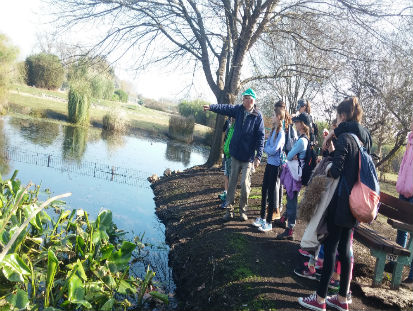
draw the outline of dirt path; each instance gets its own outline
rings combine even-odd
[[[152,186],[154,190],[158,216],[166,227],[166,238],[170,248],[169,259],[177,289],[176,293],[179,303],[178,310],[301,310],[296,298],[309,294],[316,289],[317,282],[296,277],[292,270],[304,260],[298,253],[299,241],[277,241],[274,237],[283,230],[278,227],[269,233],[261,233],[251,225],[252,220],[258,215],[259,197],[250,200],[248,215],[251,219],[247,222],[241,222],[238,218],[225,224],[221,219],[224,213],[220,208],[217,196],[222,190],[222,173],[218,169],[208,170],[202,167],[196,167],[169,177],[164,177]],[[366,298],[359,283],[352,282],[353,299],[352,310],[399,310],[398,307],[386,305],[376,298]],[[354,271],[356,280],[369,283],[367,276],[372,275],[373,260],[368,251],[355,243],[356,265]],[[262,181],[263,165],[253,175],[252,186],[259,187]],[[297,225],[297,236],[300,237],[303,231],[303,225]]]

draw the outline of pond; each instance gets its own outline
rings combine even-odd
[[[114,221],[118,227],[134,235],[144,236],[143,241],[153,245],[149,255],[149,260],[157,274],[157,279],[167,292],[173,292],[174,288],[171,271],[168,265],[168,248],[165,243],[164,227],[156,216],[152,190],[146,178],[153,174],[162,175],[165,169],[178,170],[205,163],[208,155],[208,149],[202,146],[184,144],[143,134],[132,136],[113,136],[99,129],[72,127],[44,121],[6,116],[0,119],[0,170],[3,178],[10,177],[14,170],[19,170],[17,177],[25,184],[31,181],[41,186],[42,190],[49,189],[53,195],[72,191],[72,196],[66,199],[67,209],[85,209],[94,219],[101,209],[110,209],[113,213]]]

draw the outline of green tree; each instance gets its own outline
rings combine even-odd
[[[64,70],[63,65],[60,59],[56,55],[44,53],[40,53],[27,57],[25,62],[27,71],[27,81],[28,85],[37,87],[42,88],[51,89],[55,89],[59,88],[62,84],[64,79]]]
[[[79,80],[78,83],[74,83],[70,88],[68,96],[68,117],[69,121],[73,123],[78,124],[88,125],[89,121],[89,115],[91,99],[90,87],[87,83],[83,83]]]
[[[6,102],[7,90],[9,86],[10,82],[10,78],[13,67],[13,65],[18,53],[18,49],[15,47],[10,45],[9,41],[6,36],[0,34],[0,111]]]
[[[121,102],[125,102],[125,104],[128,100],[128,94],[124,91],[120,89],[119,89],[114,92],[114,99],[116,100],[120,100]]]

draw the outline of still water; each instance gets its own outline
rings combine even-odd
[[[167,261],[168,248],[165,244],[164,227],[156,216],[152,190],[146,178],[155,173],[160,176],[167,167],[173,170],[181,170],[206,162],[208,151],[205,147],[185,144],[144,135],[114,137],[99,129],[87,129],[60,125],[44,121],[38,121],[13,117],[3,117],[0,121],[0,156],[0,168],[3,178],[10,177],[14,170],[19,170],[17,177],[24,183],[32,182],[41,185],[41,189],[49,189],[55,195],[71,191],[73,195],[65,200],[69,209],[85,209],[94,219],[101,209],[112,209],[114,221],[118,227],[135,235],[144,235],[144,241],[155,245],[149,256],[160,281],[167,292],[173,291],[174,287]]]

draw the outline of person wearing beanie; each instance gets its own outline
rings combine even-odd
[[[242,93],[243,99],[240,105],[219,104],[211,105],[203,105],[204,111],[211,111],[237,119],[236,120],[234,130],[229,147],[229,151],[231,158],[231,170],[225,204],[226,212],[224,219],[226,221],[233,219],[233,209],[235,194],[238,178],[241,172],[241,193],[239,207],[241,220],[245,221],[249,219],[246,213],[251,184],[251,175],[254,169],[259,166],[263,151],[265,134],[263,118],[261,113],[256,106],[256,94],[253,89],[249,88]]]

